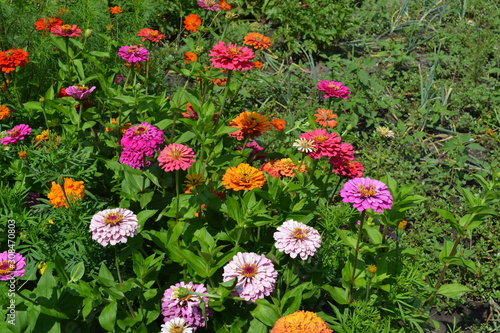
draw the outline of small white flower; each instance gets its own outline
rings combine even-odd
[[[192,333],[193,329],[187,325],[184,319],[182,318],[175,318],[161,325],[161,333]]]
[[[293,146],[298,148],[297,149],[301,152],[303,152],[307,153],[316,151],[316,148],[314,144],[314,140],[310,139],[309,140],[304,138],[298,138],[293,144]]]

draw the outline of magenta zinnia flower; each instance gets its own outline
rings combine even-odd
[[[10,279],[16,277],[24,276],[25,274],[26,259],[20,254],[16,252],[9,253],[9,251],[5,251],[0,254],[0,281],[5,281]]]
[[[80,33],[83,31],[76,25],[73,25],[65,24],[63,25],[57,25],[53,27],[50,30],[54,35],[51,36],[72,37],[81,37]]]
[[[225,282],[235,278],[239,279],[234,289],[238,296],[248,301],[255,301],[266,296],[269,296],[274,289],[277,277],[277,273],[271,261],[263,255],[258,255],[252,252],[246,253],[238,252],[228,264],[224,266],[223,281]]]
[[[129,63],[135,63],[148,60],[149,58],[150,53],[149,52],[146,48],[137,46],[138,45],[127,45],[119,48],[118,55],[119,56]]]
[[[305,153],[314,159],[318,159],[323,156],[324,157],[329,157],[342,156],[350,159],[354,159],[354,155],[352,146],[347,143],[341,143],[341,138],[335,133],[327,133],[327,129],[318,129],[313,131],[304,133],[299,137],[306,140],[312,140],[315,150],[311,150]]]
[[[174,143],[165,147],[160,153],[158,157],[159,164],[162,169],[167,172],[180,169],[185,170],[189,168],[195,161],[195,156],[194,152],[191,148],[181,144]]]
[[[162,313],[164,317],[164,321],[168,322],[173,319],[177,318],[181,318],[185,320],[185,322],[195,330],[199,327],[203,327],[206,325],[201,307],[201,299],[205,304],[205,311],[208,317],[210,314],[208,307],[209,298],[205,296],[184,295],[181,287],[197,293],[207,293],[207,288],[202,284],[198,284],[181,282],[171,286],[164,292],[164,296],[162,299]]]
[[[370,208],[377,212],[382,213],[384,209],[390,209],[392,206],[392,202],[393,198],[386,185],[380,181],[368,178],[354,178],[345,183],[343,188],[340,192],[341,197],[343,198],[343,202],[353,203],[353,206],[359,210],[357,211],[363,211]]]
[[[321,237],[318,231],[311,227],[299,222],[293,220],[285,221],[282,226],[278,227],[273,236],[276,241],[275,246],[280,251],[290,255],[291,258],[296,258],[299,254],[302,260],[306,260],[309,256],[313,256],[316,252],[316,249],[321,246]]]
[[[28,125],[24,124],[20,124],[11,129],[11,130],[7,131],[8,136],[2,138],[0,142],[5,145],[10,144],[12,144],[24,139],[25,136],[30,134],[32,130]]]
[[[80,100],[88,98],[91,92],[95,90],[96,89],[95,85],[90,88],[89,88],[85,86],[74,85],[69,87],[65,89],[66,94],[76,99]]]
[[[121,140],[121,144],[123,149],[120,159],[120,163],[126,164],[135,169],[140,169],[145,166],[147,167],[151,165],[153,161],[146,160],[146,158],[153,157],[156,151],[159,150],[160,145],[164,143],[163,132],[156,127],[145,122],[140,125],[137,125],[126,130]]]
[[[128,237],[133,237],[137,234],[137,230],[139,227],[137,216],[130,210],[121,208],[116,208],[114,209],[106,209],[94,215],[91,220],[90,226],[90,230],[92,233],[92,239],[93,239],[103,246],[107,246],[109,244],[114,245],[118,243],[126,243]]]
[[[197,3],[199,6],[207,10],[214,11],[220,11],[221,9],[219,4],[218,1],[214,0],[198,0]]]
[[[219,41],[213,48],[209,54],[209,56],[214,58],[209,59],[214,67],[219,68],[241,71],[251,69],[254,67],[254,63],[251,61],[254,57],[254,52],[250,49],[246,47],[238,47],[236,44],[230,43],[227,45],[224,41]]]
[[[318,87],[316,87],[317,89],[322,91],[325,93],[324,98],[335,97],[345,99],[349,99],[350,92],[348,87],[344,86],[341,82],[337,82],[333,81],[323,80],[318,83]]]

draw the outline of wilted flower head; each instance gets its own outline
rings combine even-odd
[[[0,140],[0,142],[4,145],[12,144],[24,139],[25,136],[31,134],[32,129],[27,125],[25,124],[20,124],[11,129],[11,130],[7,131],[8,136],[5,137]]]
[[[291,258],[295,258],[299,255],[302,260],[306,260],[309,256],[313,256],[316,252],[316,249],[321,246],[321,237],[318,231],[311,227],[299,222],[293,220],[285,221],[282,226],[278,227],[273,236],[276,241],[275,246],[280,251],[290,255]]]
[[[269,296],[275,287],[277,276],[278,275],[271,261],[263,255],[258,255],[255,253],[244,253],[238,252],[233,258],[224,268],[223,281],[225,282],[237,277],[237,283],[234,289],[238,296],[248,301],[255,301],[266,296]]]
[[[9,251],[5,251],[0,254],[0,281],[5,281],[10,279],[13,277],[17,277],[24,276],[25,274],[26,259],[20,254],[16,252],[9,253]]]
[[[54,34],[51,36],[72,37],[81,37],[80,33],[83,31],[76,25],[73,25],[65,24],[63,25],[58,25],[54,26],[49,30]]]
[[[138,33],[138,36],[143,37],[142,40],[142,41],[149,40],[153,42],[159,42],[160,40],[165,38],[166,36],[162,34],[157,30],[150,29],[148,28],[143,28],[145,29],[141,29]]]
[[[251,190],[255,188],[262,188],[265,182],[265,178],[263,173],[259,170],[245,163],[241,163],[236,167],[230,167],[222,177],[222,185],[225,185],[227,189],[232,189],[236,191],[243,190]]]
[[[205,311],[208,317],[210,313],[208,309],[209,298],[205,296],[184,295],[179,292],[179,290],[184,288],[197,293],[207,293],[207,288],[202,284],[198,284],[181,282],[171,286],[164,292],[164,296],[162,299],[162,312],[165,323],[176,318],[180,318],[184,319],[186,324],[192,327],[194,332],[199,327],[203,327],[206,325],[201,306],[202,306],[201,301],[204,302]]]
[[[88,98],[91,92],[95,90],[96,88],[97,87],[93,86],[89,88],[85,86],[74,85],[67,88],[66,87],[65,93],[70,96],[76,99],[80,100]]]
[[[339,98],[345,99],[349,99],[350,92],[348,87],[344,86],[341,82],[337,82],[333,81],[323,80],[318,83],[318,85],[317,89],[324,92],[325,93],[324,98],[334,97]]]
[[[150,53],[146,48],[137,46],[138,45],[126,45],[119,48],[118,55],[119,56],[123,59],[129,63],[135,63],[148,60],[149,58]]]
[[[208,55],[213,58],[209,59],[214,67],[232,70],[240,71],[252,69],[254,67],[254,63],[251,61],[254,57],[254,52],[250,49],[246,47],[239,47],[235,44],[231,43],[226,44],[225,42],[219,41],[213,48]]]
[[[388,189],[387,185],[377,180],[366,178],[354,178],[345,183],[344,187],[340,192],[341,197],[343,198],[343,202],[353,203],[353,206],[359,210],[357,211],[363,211],[370,208],[377,212],[382,213],[384,209],[390,209],[392,206],[392,196]]]
[[[376,132],[382,137],[389,138],[391,139],[395,137],[395,136],[394,132],[387,127],[383,126],[382,127],[378,127],[376,128]]]
[[[92,239],[93,239],[103,246],[107,246],[109,244],[114,245],[118,243],[127,243],[128,237],[133,237],[137,234],[137,230],[139,227],[137,216],[130,210],[122,208],[116,208],[114,209],[107,209],[95,214],[91,220],[90,226],[90,230],[92,233]]]
[[[158,158],[159,164],[162,169],[167,172],[180,169],[187,170],[195,161],[195,156],[194,152],[191,148],[181,144],[173,143],[174,144],[167,145],[160,153]]]
[[[276,322],[270,333],[331,333],[333,332],[327,325],[319,316],[312,312],[306,311],[297,311],[291,314],[280,318]]]

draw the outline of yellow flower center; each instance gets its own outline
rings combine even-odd
[[[135,46],[132,46],[128,48],[127,52],[130,54],[136,52],[140,50],[139,47]]]
[[[72,26],[68,24],[65,24],[61,26],[61,30],[66,33],[68,33],[72,32]]]
[[[75,89],[79,91],[82,91],[83,92],[88,90],[88,87],[84,86],[77,86]]]
[[[377,192],[374,185],[372,184],[371,183],[368,187],[363,185],[364,184],[360,184],[358,188],[358,189],[361,193],[363,196],[368,197],[374,196]]]
[[[251,278],[255,276],[257,273],[257,266],[254,264],[245,263],[241,269],[240,274],[247,278]]]
[[[230,55],[234,55],[232,56],[240,54],[241,52],[238,48],[234,47],[235,48],[229,48],[228,50],[228,54]]]
[[[170,328],[169,332],[172,333],[183,333],[183,326],[175,325],[177,326],[175,326],[171,328]]]
[[[105,223],[110,225],[113,226],[118,224],[122,222],[123,220],[123,215],[119,213],[109,213],[105,216],[104,221]]]
[[[333,88],[335,90],[339,90],[339,87],[336,85],[330,84],[329,83],[328,88]]]
[[[305,229],[301,228],[295,228],[293,232],[293,237],[296,239],[301,240],[306,238],[307,236],[307,231]]]
[[[9,272],[13,271],[15,267],[15,263],[12,261],[3,261],[1,262],[0,263],[0,276],[9,274]]]
[[[13,50],[9,50],[5,52],[5,57],[9,58],[10,57],[14,54],[14,51]]]
[[[11,130],[10,135],[12,137],[17,136],[19,131],[19,129],[17,128],[13,128],[15,129]]]
[[[148,31],[148,35],[152,37],[154,37],[158,36],[159,32],[158,34],[158,31],[152,30],[153,31]]]
[[[313,139],[315,142],[321,143],[327,140],[329,138],[325,135],[317,135],[319,136],[314,136]]]
[[[139,135],[140,135],[144,134],[148,132],[148,128],[145,126],[139,125],[141,126],[139,126],[134,130],[134,134]]]

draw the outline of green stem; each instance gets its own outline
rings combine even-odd
[[[230,89],[230,84],[231,78],[233,71],[231,70],[229,70],[227,77],[224,93],[223,98],[219,112],[219,116],[222,117],[228,94],[228,93]]]
[[[357,263],[358,263],[359,251],[359,247],[361,240],[363,228],[363,224],[365,219],[366,214],[366,210],[364,210],[361,215],[359,229],[357,237],[357,241],[355,249],[354,259],[351,278],[351,283],[350,287],[349,296],[351,303],[353,300],[353,295],[355,282]]]
[[[115,265],[119,282],[120,285],[123,286],[123,282],[120,271],[119,262],[118,249],[116,245],[115,247]],[[128,299],[124,293],[124,298],[125,298],[128,309],[132,318],[136,318],[134,311]]]
[[[179,214],[179,199],[180,201],[179,194],[179,190],[180,192],[179,185],[179,169],[175,170],[175,174],[176,192],[176,222],[178,222]]]

